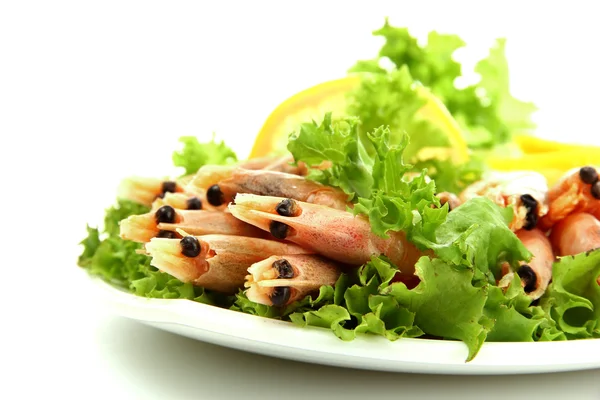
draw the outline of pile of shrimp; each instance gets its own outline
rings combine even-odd
[[[243,289],[249,300],[271,306],[286,306],[318,290],[322,285],[333,285],[345,270],[361,266],[374,256],[385,255],[399,268],[395,281],[415,282],[414,267],[420,256],[434,254],[418,250],[402,232],[393,232],[385,239],[373,234],[366,216],[353,216],[347,195],[340,190],[306,179],[308,168],[300,162],[296,166],[290,156],[252,160],[232,166],[203,166],[196,174],[171,181],[151,178],[133,178],[122,181],[118,196],[144,204],[152,208],[148,214],[131,216],[120,223],[120,234],[123,239],[144,243],[141,252],[151,257],[151,265],[183,281],[231,295]],[[503,277],[497,284],[506,286],[515,273],[520,277],[525,290],[534,301],[543,294],[551,280],[553,263],[556,256],[574,255],[600,247],[600,183],[597,169],[589,167],[569,172],[555,187],[549,188],[543,176],[533,172],[496,174],[472,185],[460,193],[439,193],[439,199],[453,210],[472,197],[486,196],[502,207],[513,206],[514,218],[509,226],[533,255],[531,261],[514,271],[508,266],[503,267]]]
[[[515,271],[511,271],[507,265],[502,266],[504,275],[497,284],[507,286],[516,272],[520,277],[526,293],[534,300],[539,298],[543,295],[552,279],[552,268],[557,257],[572,256],[600,248],[600,182],[597,167],[585,166],[567,172],[556,184],[549,188],[543,175],[533,172],[518,172],[495,174],[466,188],[459,196],[459,203],[476,196],[486,196],[500,206],[504,207],[513,206],[514,214],[510,227],[533,256],[529,263],[524,263]]]

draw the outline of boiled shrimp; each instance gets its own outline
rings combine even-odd
[[[249,274],[246,278],[245,286],[248,299],[254,302],[271,306],[283,306],[288,305],[318,290],[321,286],[334,284],[340,276],[342,268],[335,263],[318,256],[310,255],[287,255],[283,256],[272,256],[251,266],[248,270]]]
[[[206,200],[205,195],[193,195],[181,192],[172,193],[168,192],[163,196],[157,197],[153,202],[150,210],[155,211],[164,205],[168,205],[176,209],[183,210],[216,210],[216,208],[210,205]]]
[[[291,198],[302,201],[326,206],[342,210],[349,206],[348,197],[343,191],[307,179],[301,176],[276,171],[258,170],[251,170],[239,168],[228,170],[220,168],[212,168],[199,172],[186,189],[192,192],[206,189],[208,202],[215,206],[225,205],[232,201],[236,194],[243,193]]]
[[[150,207],[156,199],[164,196],[168,193],[180,193],[184,192],[184,188],[188,182],[188,178],[175,180],[144,177],[131,177],[122,180],[117,190],[117,198],[126,199]]]
[[[265,233],[259,229],[236,218],[230,214],[217,211],[197,210],[178,210],[167,204],[154,211],[144,214],[131,216],[120,222],[120,235],[122,239],[143,243],[150,241],[153,237],[166,238],[181,238],[176,230],[181,229],[192,235],[218,234],[239,236],[258,237],[266,237]]]
[[[424,254],[408,241],[404,232],[390,232],[388,238],[382,238],[372,233],[368,219],[361,215],[355,216],[350,212],[316,204],[308,203],[286,198],[245,194],[238,194],[235,198],[235,204],[229,204],[230,212],[237,218],[271,233],[274,237],[291,241],[335,261],[355,266],[360,266],[367,262],[374,256],[385,255],[399,268],[402,275],[413,275],[416,261]]]
[[[569,215],[575,213],[588,213],[600,220],[600,182],[597,169],[589,166],[568,172],[558,183],[551,188],[548,194],[549,211],[540,221],[540,225],[543,229],[547,230]]]
[[[184,282],[188,282],[215,291],[231,294],[242,288],[251,265],[265,259],[265,255],[280,255],[285,256],[311,253],[310,251],[293,244],[257,238],[223,235],[209,235],[195,236],[182,234],[182,239],[153,238],[145,246],[145,250],[152,259],[150,264],[160,270],[167,273]]]
[[[511,172],[509,173],[495,173],[483,180],[474,183],[465,189],[460,195],[461,202],[465,202],[474,197],[486,197],[501,207],[513,206],[514,216],[509,226],[515,232],[521,229],[532,230],[537,226],[539,219],[548,212],[547,201],[548,188],[546,178],[541,174],[534,172]]]
[[[533,255],[532,259],[527,263],[522,263],[516,272],[520,278],[525,291],[529,296],[533,300],[540,298],[546,290],[552,278],[552,268],[555,258],[551,244],[544,232],[537,228],[530,230],[521,229],[515,233],[522,243]],[[505,288],[512,280],[513,273],[508,272],[503,278],[498,285]],[[505,265],[505,273],[509,267]]]
[[[448,204],[448,210],[451,211],[459,207],[462,203],[462,202],[458,196],[450,192],[443,192],[436,194],[436,195],[440,201],[441,206]]]
[[[600,248],[600,221],[593,215],[586,213],[574,213],[563,219],[554,226],[550,238],[553,246],[556,250],[558,256],[576,255],[581,253]]]

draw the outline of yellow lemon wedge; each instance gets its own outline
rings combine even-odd
[[[313,119],[317,121],[321,121],[327,111],[336,114],[344,112],[346,105],[346,95],[352,90],[357,87],[360,81],[358,76],[349,76],[344,78],[324,82],[304,90],[288,98],[273,110],[264,123],[256,138],[249,158],[257,158],[285,152],[289,134],[298,128],[299,124]]]
[[[600,147],[596,146],[564,143],[545,139],[534,136],[521,135],[515,137],[514,140],[520,150],[521,155],[516,157],[512,156],[493,156],[487,159],[487,163],[490,168],[501,171],[531,170],[536,171],[544,175],[548,181],[548,185],[553,185],[566,173],[572,169],[587,165],[600,165]]]
[[[347,106],[347,95],[360,84],[360,75],[350,75],[343,78],[324,82],[304,90],[288,98],[273,110],[264,123],[255,140],[250,157],[255,158],[285,153],[289,134],[298,128],[300,123],[312,120],[321,121],[327,111],[343,115]],[[486,156],[486,162],[490,168],[500,171],[530,170],[542,173],[551,185],[569,170],[585,165],[600,165],[600,147],[563,143],[528,135],[518,135],[510,145],[514,150],[512,155],[494,155]],[[450,158],[456,163],[463,163],[469,160],[470,152],[459,125],[441,101],[426,87],[418,86],[417,90],[420,96],[426,100],[425,104],[418,112],[417,116],[434,123],[448,136],[450,147],[428,147],[421,149],[418,155],[419,159],[442,158]]]
[[[256,138],[249,158],[256,158],[285,152],[289,134],[298,128],[299,124],[310,120],[321,121],[326,112],[332,112],[336,114],[343,114],[347,106],[347,94],[360,85],[360,77],[356,75],[351,75],[340,79],[327,81],[297,93],[281,103],[267,118]],[[419,95],[426,99],[426,104],[418,111],[419,117],[432,121],[447,134],[452,147],[442,148],[424,148],[418,158],[444,158],[451,157],[453,161],[460,163],[468,161],[469,151],[465,140],[457,123],[441,101],[425,87],[418,87]]]
[[[417,89],[420,96],[426,99],[426,104],[417,112],[421,117],[432,122],[440,128],[442,132],[445,132],[448,137],[451,147],[447,148],[425,148],[421,150],[420,155],[424,159],[442,156],[451,157],[454,162],[459,164],[468,161],[469,157],[469,151],[467,143],[457,122],[440,99],[435,96],[429,89],[421,86]]]
[[[520,135],[514,137],[514,142],[519,146],[523,153],[528,154],[532,154],[562,151],[570,151],[594,149],[600,153],[600,147],[587,145],[576,144],[572,144],[544,139],[536,136],[526,135]]]

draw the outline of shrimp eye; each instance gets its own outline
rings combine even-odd
[[[600,200],[600,181],[596,181],[592,186],[591,189],[591,193],[594,198]]]
[[[297,216],[299,211],[297,203],[294,200],[290,199],[285,199],[280,202],[276,207],[276,211],[279,215],[284,216],[290,217],[293,216]]]
[[[187,205],[187,209],[190,210],[201,210],[202,208],[202,204],[201,200],[197,197],[192,197],[188,199],[186,203]]]
[[[155,212],[155,218],[158,224],[159,223],[171,223],[175,222],[175,211],[172,206],[167,205],[165,205],[161,207]]]
[[[538,207],[538,201],[529,194],[525,194],[520,197],[521,201],[524,206],[527,210],[526,219],[526,223],[523,228],[527,230],[531,230],[535,228],[538,222],[538,217],[537,213]]]
[[[221,206],[224,202],[224,195],[219,186],[215,184],[208,188],[207,193],[206,192],[207,199],[210,204],[214,206]]]
[[[278,272],[278,279],[286,279],[293,278],[294,276],[294,272],[293,268],[290,263],[286,260],[285,259],[281,259],[274,262],[273,261],[272,267],[276,269]]]
[[[278,307],[283,306],[287,303],[291,295],[291,291],[289,287],[275,287],[273,292],[270,297],[273,304],[273,305]]]
[[[172,193],[176,192],[177,185],[176,182],[172,181],[164,181],[162,184],[161,190],[163,195],[168,192]]]
[[[526,216],[526,222],[523,227],[526,230],[532,230],[537,226],[538,220],[538,216],[537,216],[534,211],[529,210]]]
[[[290,227],[287,225],[278,221],[272,221],[269,228],[271,233],[275,238],[284,240],[288,235]]]
[[[200,254],[201,248],[198,239],[193,236],[187,236],[180,240],[180,244],[183,251],[181,251],[184,256],[192,258],[197,256]]]
[[[162,238],[175,239],[180,238],[180,235],[175,232],[172,231],[160,230],[156,237],[158,238]]]
[[[579,174],[582,181],[587,184],[593,184],[597,182],[599,178],[597,171],[592,167],[587,166],[580,169]]]
[[[525,284],[524,290],[527,294],[535,290],[537,282],[537,277],[535,273],[529,265],[522,265],[519,269],[517,273],[522,280]]]
[[[525,207],[530,209],[534,207],[537,207],[538,203],[538,201],[530,195],[529,194],[525,194],[521,196],[520,197],[520,198],[522,202]]]

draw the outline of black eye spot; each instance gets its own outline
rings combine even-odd
[[[530,208],[537,207],[538,205],[538,201],[529,194],[523,194],[525,195],[521,195],[520,198],[522,202],[525,207]]]
[[[533,230],[537,225],[539,217],[533,212],[529,211],[526,216],[526,222],[524,226],[522,227],[526,230]]]
[[[595,168],[588,166],[587,166],[580,169],[579,174],[580,178],[584,183],[589,184],[593,184],[597,182],[599,178],[598,174]]]
[[[281,259],[276,261],[271,265],[278,271],[278,279],[289,279],[294,277],[294,272],[293,268],[290,263],[286,260],[285,259]]]
[[[524,206],[527,210],[526,218],[526,222],[523,228],[527,230],[532,230],[537,226],[538,220],[538,201],[529,194],[525,194],[520,197],[521,201]]]
[[[284,239],[288,236],[289,228],[289,226],[285,224],[278,221],[272,221],[270,224],[270,232],[275,238],[283,240]]]
[[[174,208],[168,205],[165,205],[161,207],[155,212],[155,218],[158,224],[159,223],[171,223],[175,222],[175,218],[176,214]]]
[[[289,287],[276,287],[270,297],[272,302],[274,306],[280,307],[286,305],[287,301],[288,302],[291,295],[291,291]]]
[[[600,200],[600,181],[598,181],[592,185],[591,189],[591,193],[594,198]]]
[[[279,215],[288,217],[295,216],[298,214],[299,209],[297,203],[292,199],[285,199],[280,202],[276,207],[276,211]]]
[[[537,276],[529,265],[522,265],[519,269],[517,273],[522,280],[525,284],[524,290],[526,293],[530,293],[536,289],[537,280]]]
[[[192,197],[187,200],[187,209],[190,210],[201,210],[202,208],[202,204],[201,200],[197,197]]]
[[[175,193],[177,188],[177,186],[176,182],[172,181],[165,181],[162,183],[162,187],[161,190],[163,195],[166,193]]]
[[[182,254],[187,257],[192,258],[197,256],[200,254],[201,248],[198,239],[192,236],[185,236],[180,242],[182,250]]]
[[[210,204],[214,206],[221,206],[224,202],[224,195],[219,186],[217,185],[212,185],[207,191],[207,199]]]
[[[160,230],[156,237],[159,238],[177,239],[182,237],[177,233],[172,231]]]

